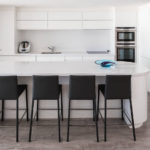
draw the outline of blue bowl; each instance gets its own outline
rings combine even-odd
[[[117,63],[115,61],[109,60],[96,60],[95,62],[96,64],[101,66],[102,67],[106,68],[110,68],[110,67],[115,65]]]

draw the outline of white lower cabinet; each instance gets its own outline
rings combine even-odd
[[[15,62],[35,62],[36,59],[35,56],[0,56],[0,61],[4,61]]]
[[[64,56],[53,55],[51,56],[37,56],[36,61],[41,62],[63,62],[64,60]]]
[[[65,61],[76,62],[81,62],[82,60],[82,56],[65,56]]]
[[[110,55],[111,56],[107,56],[103,55],[105,56],[101,55],[95,55],[93,56],[83,56],[83,62],[87,62],[90,61],[91,62],[92,61],[93,62],[97,60],[105,59],[110,60],[115,60],[115,57]]]

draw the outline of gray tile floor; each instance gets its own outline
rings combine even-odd
[[[14,123],[14,121],[5,121],[4,123],[0,122],[0,125],[4,125],[7,127],[0,127],[0,150],[149,150],[150,148],[150,117],[147,122],[140,128],[136,130],[137,140],[136,142],[133,141],[132,132],[133,131],[126,126],[109,126],[108,129],[108,141],[106,142],[103,141],[103,127],[102,122],[99,122],[99,129],[100,141],[98,144],[96,141],[95,131],[95,127],[93,126],[89,126],[85,127],[81,126],[71,127],[70,134],[70,142],[66,142],[66,122],[65,120],[62,124],[62,142],[60,143],[58,142],[57,133],[57,126],[54,125],[58,123],[57,122],[53,120],[54,121],[48,120],[50,121],[39,121],[39,123],[34,123],[32,141],[30,144],[28,141],[29,123],[23,122],[20,126],[20,142],[18,143],[15,142],[15,127],[13,126],[10,127],[6,126]],[[75,120],[74,123],[81,124],[90,124],[93,122],[90,120],[81,120],[79,121]],[[120,122],[120,120],[119,120],[111,119],[113,120],[109,120],[109,122]],[[38,124],[42,124],[45,126],[38,126]],[[45,124],[50,124],[54,126],[48,126]],[[149,106],[150,104],[150,95],[149,97]],[[150,113],[150,108],[149,111]]]

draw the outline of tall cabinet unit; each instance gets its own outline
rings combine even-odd
[[[3,54],[14,54],[15,50],[15,21],[16,23],[15,18],[15,8],[13,7],[0,7],[0,52],[1,56]]]

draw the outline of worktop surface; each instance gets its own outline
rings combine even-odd
[[[108,68],[103,68],[93,62],[0,62],[0,75],[12,75],[23,76],[42,75],[51,75],[68,76],[73,74],[74,75],[94,75],[98,76],[115,75],[143,75],[149,73],[149,69],[148,69],[143,66],[139,64],[126,62],[117,62],[117,63],[114,67],[107,69]]]

